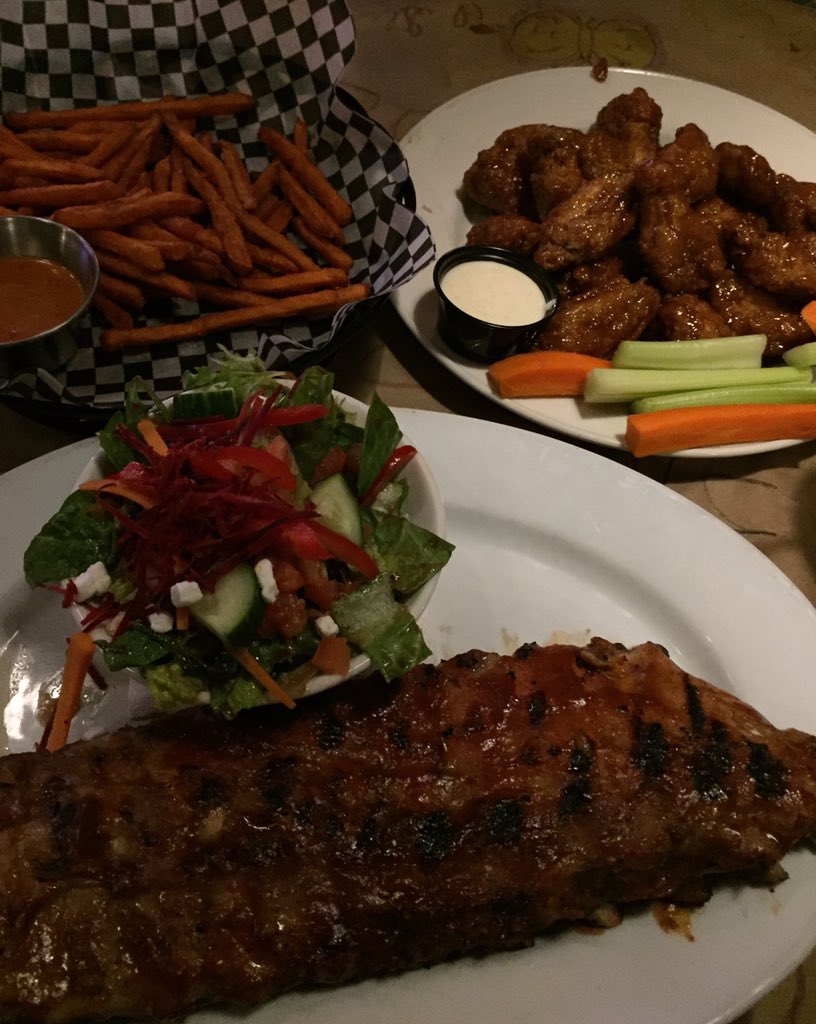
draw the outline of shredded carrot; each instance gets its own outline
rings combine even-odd
[[[134,502],[145,508],[153,507],[154,502],[141,492],[120,481],[104,478],[86,481],[80,484],[78,489],[84,491],[102,491]]]
[[[96,648],[90,634],[83,632],[75,632],[69,639],[68,647],[60,689],[50,731],[46,743],[46,749],[52,752],[64,747],[67,741],[71,723],[77,711],[83,686]]]
[[[816,334],[816,300],[812,300],[805,305],[801,310],[801,314],[803,318],[812,331]]]
[[[148,417],[144,417],[137,423],[137,427],[143,438],[154,452],[161,456],[167,455],[169,450],[167,445],[154,424]]]
[[[611,366],[610,361],[582,353],[561,351],[537,351],[513,355],[491,365],[488,370],[488,379],[499,395],[503,398],[577,396],[582,394],[586,376],[592,368]]]
[[[295,702],[287,692],[273,679],[246,648],[233,648],[230,652],[248,673],[276,699],[291,709],[295,709]]]
[[[628,417],[625,439],[628,448],[635,456],[640,457],[714,445],[789,439],[804,440],[816,438],[816,404],[757,404],[753,405],[732,405],[692,407],[633,414]]]
[[[181,607],[175,609],[175,627],[178,631],[183,632],[187,631],[189,627],[189,607]]]
[[[311,660],[313,665],[321,672],[333,675],[346,675],[349,671],[351,656],[348,642],[345,638],[338,636],[327,636],[322,638]]]

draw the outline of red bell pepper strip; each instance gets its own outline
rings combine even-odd
[[[397,476],[400,471],[411,461],[416,454],[416,449],[410,445],[396,447],[386,461],[370,486],[361,497],[360,504],[364,506],[370,505],[386,485]]]
[[[323,418],[327,415],[328,409],[325,405],[316,403],[278,407],[272,406],[263,413],[262,426],[287,426],[310,422]]]
[[[379,573],[379,567],[372,557],[361,547],[346,537],[330,529],[320,522],[310,521],[307,525],[313,530],[317,537],[331,553],[335,557],[356,569],[367,579],[374,579]]]
[[[219,462],[233,461],[242,466],[260,471],[285,491],[294,491],[296,484],[296,479],[292,471],[281,459],[267,451],[250,446],[239,445],[220,447],[212,453]]]

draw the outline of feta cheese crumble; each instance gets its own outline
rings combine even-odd
[[[174,626],[174,619],[169,613],[163,612],[156,612],[149,614],[148,619],[150,627],[155,633],[166,633],[171,631]]]
[[[320,636],[325,637],[335,636],[339,634],[339,627],[335,620],[328,614],[324,614],[315,619],[315,626]]]
[[[263,599],[267,603],[273,603],[279,595],[279,588],[275,578],[273,565],[270,559],[261,559],[255,564],[254,569],[256,577],[260,586]]]
[[[73,579],[76,590],[76,602],[83,603],[92,597],[101,595],[109,590],[111,583],[110,577],[102,561],[97,561]]]
[[[178,608],[189,607],[195,604],[202,599],[203,593],[198,583],[194,581],[186,580],[173,584],[170,591],[171,601],[174,607]]]

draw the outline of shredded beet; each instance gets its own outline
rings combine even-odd
[[[140,618],[159,607],[166,606],[170,586],[181,580],[192,580],[210,592],[219,578],[231,569],[274,548],[279,525],[312,517],[313,511],[300,509],[291,502],[297,481],[276,447],[275,454],[257,446],[258,439],[271,431],[276,436],[279,423],[306,422],[327,414],[326,406],[314,405],[281,408],[276,406],[277,396],[250,396],[235,420],[212,420],[160,425],[159,430],[168,445],[168,454],[158,455],[137,433],[120,424],[118,434],[145,461],[133,461],[110,479],[137,490],[152,502],[151,507],[135,511],[114,494],[97,493],[97,501],[119,524],[120,567],[137,592],[125,608],[127,621]],[[87,630],[113,617],[121,609],[108,594],[82,622]]]

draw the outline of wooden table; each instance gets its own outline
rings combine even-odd
[[[543,67],[594,63],[597,59],[676,74],[730,89],[767,105],[816,130],[816,77],[812,65],[816,48],[816,11],[782,0],[697,0],[663,5],[644,0],[598,0],[573,3],[566,14],[561,6],[544,5],[525,15],[523,6],[498,1],[423,0],[416,5],[390,0],[349,0],[357,31],[357,52],[342,83],[397,139],[437,105],[483,82]],[[757,456],[702,460],[651,458],[634,466],[713,513],[766,554],[812,602],[816,599],[816,519],[810,511],[816,503],[816,442]],[[328,362],[340,390],[367,402],[376,390],[391,405],[443,411],[501,421],[529,430],[539,430],[469,389],[423,350],[390,305],[385,305],[356,337]],[[42,422],[0,404],[0,473],[90,432],[81,426]],[[738,1024],[812,1024],[816,1019],[816,954],[739,1020]],[[627,455],[599,448],[600,456],[634,464]]]

